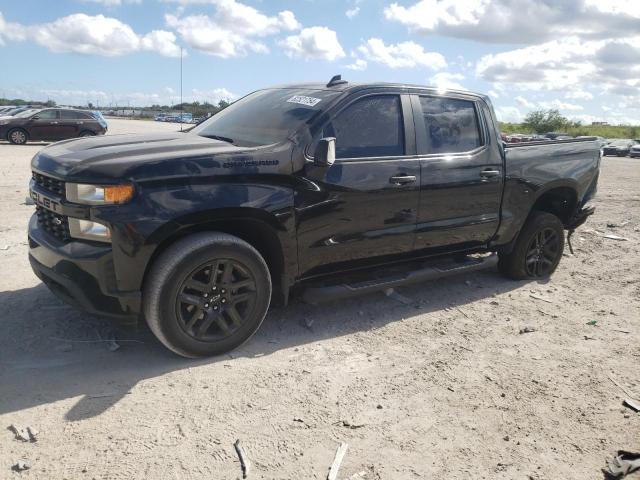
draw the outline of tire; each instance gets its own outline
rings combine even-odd
[[[264,319],[270,304],[272,287],[268,266],[257,250],[243,240],[228,234],[213,232],[205,232],[192,235],[178,241],[162,253],[152,265],[143,288],[143,312],[149,327],[160,342],[176,354],[189,358],[207,357],[225,353],[241,345],[256,332]]]
[[[564,226],[558,217],[550,213],[539,211],[533,211],[529,217],[522,229],[511,252],[507,254],[499,254],[499,261],[498,265],[500,272],[509,278],[517,280],[547,278],[555,271],[562,257],[564,246]]]
[[[95,133],[91,131],[86,130],[81,132],[80,131],[79,137],[86,137],[95,136]]]
[[[7,135],[7,138],[10,143],[17,145],[22,145],[26,144],[28,139],[28,135],[26,131],[20,128],[16,128],[9,131]]]

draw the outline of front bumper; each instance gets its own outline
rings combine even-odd
[[[80,241],[62,242],[53,237],[39,226],[35,214],[29,221],[29,258],[33,271],[50,289],[55,294],[65,302],[90,313],[129,320],[137,320],[141,311],[141,291],[118,291],[114,267],[111,245]]]

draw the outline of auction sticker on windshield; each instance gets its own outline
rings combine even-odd
[[[319,103],[322,99],[312,97],[304,96],[300,96],[296,95],[287,100],[287,102],[291,103],[295,103],[307,106],[312,107]]]

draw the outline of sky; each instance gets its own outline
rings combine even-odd
[[[501,121],[520,121],[531,109],[556,108],[565,116],[585,122],[604,121],[614,124],[640,124],[640,0],[38,0],[0,0],[0,97],[53,100],[60,104],[143,105],[177,103],[180,99],[180,55],[183,51],[183,100],[215,102],[234,99],[260,88],[280,84],[328,80],[336,73],[353,82],[381,81],[402,82],[449,88],[462,88],[489,94]]]

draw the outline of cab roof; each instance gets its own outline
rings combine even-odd
[[[333,84],[330,82],[327,84],[319,82],[277,85],[269,88],[286,88],[297,89],[320,90],[326,90],[349,93],[370,89],[382,89],[417,90],[424,91],[438,95],[442,95],[445,93],[453,93],[461,95],[476,97],[485,100],[490,100],[487,95],[466,90],[454,89],[443,89],[439,87],[419,85],[415,84],[386,82],[356,82],[350,82],[339,79],[339,83]]]

